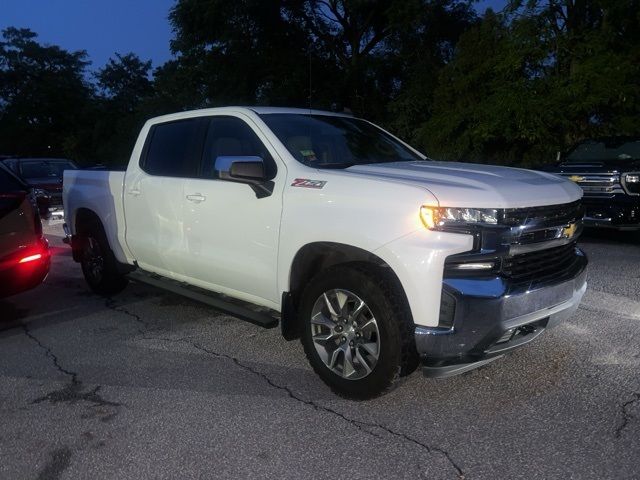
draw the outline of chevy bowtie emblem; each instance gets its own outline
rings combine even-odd
[[[568,177],[568,179],[574,182],[580,182],[586,179],[585,178],[584,176],[574,175],[572,175]]]
[[[563,228],[562,232],[564,237],[570,239],[575,235],[577,229],[577,225],[573,223]]]

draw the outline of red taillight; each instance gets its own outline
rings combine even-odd
[[[26,263],[31,262],[36,260],[40,260],[42,258],[42,254],[38,253],[38,254],[31,255],[20,259],[18,263]]]

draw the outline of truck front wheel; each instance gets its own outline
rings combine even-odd
[[[105,233],[101,225],[92,224],[81,237],[82,244],[80,261],[84,277],[91,290],[101,295],[111,295],[119,292],[125,288],[128,282],[127,278],[118,271],[117,261],[109,246]]]
[[[407,339],[402,330],[410,320],[391,283],[384,275],[382,269],[358,264],[332,266],[313,278],[303,293],[299,314],[303,323],[302,341],[306,355],[313,369],[333,391],[345,397],[361,399],[373,398],[389,390],[402,374],[403,359],[413,347],[413,338]]]

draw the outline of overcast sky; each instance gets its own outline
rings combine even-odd
[[[167,18],[168,13],[175,0],[0,0],[0,29],[12,26],[23,28],[29,28],[39,34],[39,42],[59,45],[68,50],[87,50],[92,70],[102,67],[115,52],[124,54],[131,52],[135,53],[145,60],[151,59],[155,68],[170,58],[169,40],[173,37]],[[500,11],[508,0],[480,0],[475,7],[481,13],[489,6]]]

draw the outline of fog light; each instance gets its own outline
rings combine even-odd
[[[640,174],[628,174],[630,175],[626,175],[625,181],[628,183],[640,183]]]
[[[457,270],[475,270],[473,271],[482,270],[492,270],[495,266],[495,262],[477,262],[475,263],[470,263],[450,264],[450,268]]]

